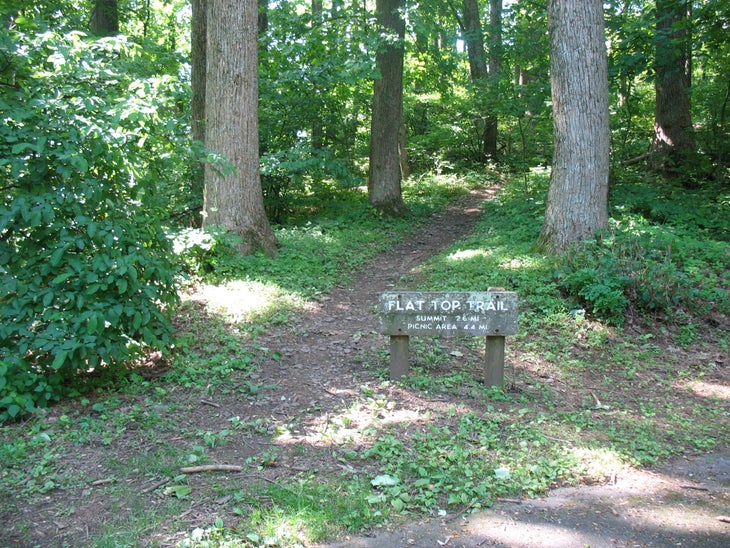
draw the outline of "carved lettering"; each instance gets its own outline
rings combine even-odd
[[[484,292],[397,292],[385,293],[380,296],[380,320],[382,333],[396,335],[418,334],[422,336],[435,335],[455,336],[460,334],[472,336],[481,335],[509,335],[517,333],[517,297],[515,293],[501,290]]]

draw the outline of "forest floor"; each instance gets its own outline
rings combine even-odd
[[[730,454],[729,450],[697,457],[681,458],[654,470],[625,469],[605,484],[557,489],[544,498],[497,503],[491,510],[462,517],[458,514],[403,524],[388,530],[327,545],[331,547],[446,546],[578,547],[629,546],[729,546],[730,539]],[[284,358],[270,364],[268,382],[277,384],[288,399],[274,412],[297,413],[296,408],[322,404],[323,398],[339,405],[364,381],[352,359],[360,350],[381,345],[383,337],[373,333],[373,318],[369,311],[381,293],[399,287],[403,279],[416,274],[420,265],[469,233],[481,216],[480,203],[494,195],[496,188],[472,192],[438,215],[418,233],[400,243],[391,251],[381,255],[355,275],[351,284],[336,289],[309,311],[301,323],[307,329],[298,336],[290,331],[271,333],[258,339],[260,344],[278,349]],[[400,391],[401,400],[408,397],[406,391]],[[422,402],[411,402],[412,407]],[[305,468],[311,465],[298,463]]]
[[[655,469],[624,469],[603,484],[558,488],[542,498],[499,502],[489,510],[465,516],[458,514],[406,523],[368,536],[348,538],[325,546],[332,548],[360,547],[379,548],[402,546],[435,547],[441,546],[464,547],[493,546],[526,547],[653,547],[680,546],[727,547],[730,543],[730,453],[729,449],[706,455],[677,459]],[[346,382],[351,370],[352,339],[354,334],[372,332],[372,316],[366,312],[377,300],[379,294],[397,287],[402,279],[417,273],[419,265],[469,233],[481,216],[479,204],[494,193],[494,188],[471,193],[434,218],[429,225],[368,265],[347,287],[337,288],[321,305],[310,311],[306,321],[308,332],[302,339],[287,342],[284,363],[293,363],[304,375],[286,373],[275,380],[299,402],[321,398],[323,390],[332,395],[343,393],[342,386],[357,386],[356,382]],[[360,337],[357,345],[377,344]]]
[[[251,425],[259,425],[212,447],[206,456],[214,462],[238,464],[272,449],[271,425],[262,421],[298,425],[287,434],[278,438],[271,466],[241,472],[190,475],[192,493],[209,493],[183,502],[176,522],[150,533],[140,544],[174,545],[181,540],[182,530],[206,526],[222,516],[230,516],[229,497],[216,496],[210,488],[229,481],[242,485],[261,480],[280,485],[303,470],[336,477],[359,463],[344,460],[324,435],[332,416],[358,401],[364,387],[378,386],[395,405],[392,420],[407,420],[407,410],[435,410],[461,404],[458,395],[420,395],[394,383],[383,383],[362,364],[362,357],[386,347],[387,341],[377,331],[372,311],[380,293],[401,287],[406,279],[416,275],[421,264],[470,232],[481,217],[480,204],[498,192],[495,188],[472,191],[430,221],[427,225],[353,274],[351,283],[335,289],[311,305],[292,322],[270,328],[256,338],[256,344],[268,352],[253,380],[265,388],[255,400],[247,401],[234,392],[168,387],[176,401],[174,429],[147,437],[131,423],[114,443],[86,443],[62,456],[62,466],[88,479],[83,489],[59,489],[31,503],[6,493],[1,512],[0,546],[83,546],[92,544],[102,529],[129,522],[125,515],[133,505],[145,506],[152,515],[166,497],[162,492],[169,480],[151,477],[143,455],[162,455],[173,446],[191,445],[189,432],[218,432],[231,426],[231,416]],[[489,509],[475,513],[457,511],[411,522],[403,521],[375,529],[371,534],[343,539],[318,547],[465,546],[638,547],[688,546],[723,547],[730,545],[730,450],[724,448],[709,454],[689,454],[653,469],[620,468],[604,481],[591,485],[557,488],[541,498],[502,499]],[[201,291],[189,297],[195,310],[230,304],[236,295]],[[730,368],[726,367],[718,383],[726,388],[719,398],[730,399]],[[133,492],[135,503],[116,500],[121,486]],[[128,404],[145,406],[142,397]],[[349,435],[357,437],[356,423]],[[51,409],[47,420],[52,420],[56,411]],[[116,468],[109,461],[113,451]]]

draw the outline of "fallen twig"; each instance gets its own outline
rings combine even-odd
[[[726,523],[730,523],[730,516],[717,516],[717,518],[716,519],[722,522]]]
[[[498,497],[500,498],[495,499],[499,502],[505,503],[522,504],[522,501],[519,499],[515,499]]]
[[[97,486],[112,483],[116,480],[112,478],[108,478],[106,479],[101,479],[94,481],[89,485],[93,486]]]
[[[183,467],[179,469],[181,473],[188,474],[206,472],[216,471],[220,471],[239,472],[243,470],[243,466],[234,465],[216,464],[211,465],[207,465],[188,467]]]
[[[145,494],[153,491],[169,482],[171,480],[168,478],[161,480],[146,488],[142,490],[142,493]]]
[[[215,408],[219,408],[220,406],[218,403],[210,401],[205,399],[201,399],[200,402],[202,404],[214,407]]]
[[[682,485],[679,487],[686,489],[690,489],[700,491],[709,491],[709,489],[704,487],[689,485]]]

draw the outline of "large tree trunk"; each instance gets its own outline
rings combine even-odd
[[[470,70],[470,75],[473,86],[479,95],[487,92],[487,85],[488,70],[478,0],[463,0],[463,30]],[[485,117],[481,114],[476,118],[475,124],[480,140],[480,148],[482,156],[479,160],[485,162],[487,145],[486,140],[486,132],[487,122]]]
[[[375,80],[372,112],[370,146],[370,170],[368,182],[369,202],[381,213],[391,216],[401,216],[408,210],[402,198],[401,183],[401,167],[399,159],[399,132],[402,121],[403,76],[405,24],[400,14],[404,0],[376,0],[376,10],[380,32],[387,37],[386,42],[381,45],[376,57],[376,63],[381,75]],[[398,37],[397,42],[393,43],[392,36]]]
[[[206,84],[205,80],[206,66],[206,0],[192,0],[191,51],[191,86],[192,90],[191,109],[192,118],[191,127],[192,139],[199,144],[205,144],[205,100]],[[202,199],[204,188],[204,165],[195,159],[192,168],[191,181],[194,195]]]
[[[192,138],[197,141],[204,142],[205,138],[204,127],[205,112],[206,44],[207,37],[206,24],[206,0],[192,0],[191,52],[191,74],[192,102],[191,106],[192,114]]]
[[[690,4],[687,0],[657,0],[655,83],[656,102],[655,111],[655,129],[652,149],[655,154],[653,167],[662,169],[666,173],[670,175],[681,173],[683,167],[690,167],[697,149],[690,112],[690,32],[688,27]]]
[[[573,243],[593,236],[596,231],[607,226],[607,206],[609,163],[609,124],[607,59],[605,43],[603,4],[601,0],[548,0],[548,10],[551,62],[551,79],[554,123],[554,158],[545,219],[540,238],[542,246],[554,252],[563,251]]]
[[[204,225],[224,226],[242,238],[241,249],[242,253],[252,253],[261,247],[267,254],[276,255],[276,240],[265,214],[259,169],[258,112],[258,0],[207,0],[207,56],[205,130],[207,149],[224,156],[233,169],[222,171],[211,164],[205,167],[205,209]]]
[[[102,36],[116,35],[119,31],[119,19],[118,4],[117,0],[95,0],[91,15],[89,27],[90,31],[94,34]]]
[[[490,18],[488,38],[489,54],[488,60],[490,104],[495,105],[499,103],[499,86],[502,69],[503,46],[502,41],[502,0],[490,0]],[[498,116],[494,113],[488,113],[485,121],[484,140],[484,153],[489,159],[496,160],[498,149]]]

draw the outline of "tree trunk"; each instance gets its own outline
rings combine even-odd
[[[488,39],[489,51],[489,59],[488,59],[490,104],[495,105],[500,104],[499,89],[502,67],[503,48],[502,43],[502,0],[490,0],[490,18]],[[498,148],[498,116],[494,113],[488,113],[485,121],[484,140],[484,155],[492,160],[496,160]]]
[[[682,167],[690,167],[697,149],[690,112],[690,33],[688,25],[689,20],[690,4],[687,0],[657,0],[655,80],[655,91],[656,95],[654,139],[652,149],[655,154],[653,166],[662,170],[669,175],[676,175],[682,173]]]
[[[206,66],[206,0],[192,0],[191,51],[191,86],[192,90],[191,109],[192,116],[191,125],[192,140],[201,144],[205,144],[205,100],[206,84],[205,80]],[[191,177],[193,192],[197,197],[202,198],[204,189],[204,165],[194,159]]]
[[[488,70],[478,0],[463,0],[463,29],[469,63],[472,84],[478,95],[488,93],[487,86]],[[485,117],[480,114],[474,122],[480,141],[480,148],[482,155],[479,160],[486,161],[486,134],[487,122]],[[481,101],[483,105],[489,101]]]
[[[379,30],[386,40],[381,45],[376,57],[376,63],[381,76],[375,80],[372,113],[370,143],[370,170],[368,182],[369,203],[384,215],[399,216],[407,213],[407,208],[402,198],[401,183],[401,168],[398,150],[399,146],[399,132],[402,121],[403,76],[405,24],[400,14],[404,0],[376,0],[376,7]],[[398,38],[394,44],[393,36]]]
[[[321,117],[317,116],[313,121],[312,126],[311,140],[312,148],[316,150],[321,150],[323,147],[324,137],[323,139],[324,131]],[[323,5],[322,0],[312,0],[312,22],[313,26],[319,23],[321,24],[322,18]],[[322,101],[319,95],[319,91],[315,91],[314,97],[311,97],[311,100],[316,101],[320,109]]]
[[[276,255],[276,240],[265,214],[259,168],[258,112],[258,0],[207,0],[207,55],[205,129],[207,149],[222,155],[233,169],[222,170],[208,164],[205,171],[205,211],[204,224],[224,227],[241,236],[241,252],[248,254],[260,249],[271,255]]]
[[[109,36],[118,34],[119,30],[119,21],[118,4],[117,0],[95,0],[91,15],[89,27],[90,31],[94,34],[102,36]]]
[[[191,52],[191,74],[192,102],[191,106],[192,114],[192,138],[201,142],[205,141],[204,123],[205,113],[205,107],[206,45],[206,0],[192,0]]]
[[[554,123],[554,157],[545,218],[539,244],[553,252],[561,252],[573,243],[593,236],[596,231],[607,226],[607,207],[610,135],[609,126],[607,61],[605,42],[603,4],[601,0],[548,0],[548,10],[551,62],[551,79]]]
[[[471,80],[474,82],[488,78],[488,72],[479,7],[478,0],[463,0],[463,25],[464,35],[469,63]]]
[[[268,0],[258,0],[258,32],[261,36],[268,31]]]

